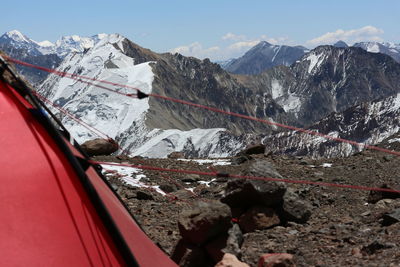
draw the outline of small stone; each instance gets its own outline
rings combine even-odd
[[[291,189],[287,189],[283,197],[283,207],[282,205],[283,213],[283,217],[285,220],[292,221],[299,223],[303,223],[307,222],[311,215],[311,204],[308,202],[304,200],[300,199],[300,197]]]
[[[162,191],[166,193],[170,193],[175,191],[177,190],[177,186],[172,184],[161,184],[159,187]]]
[[[400,208],[396,209],[393,212],[384,214],[382,217],[383,221],[382,220],[382,225],[387,226],[392,225],[392,224],[400,222]]]
[[[151,193],[143,191],[138,191],[136,194],[136,198],[139,200],[154,200],[154,198],[151,194]]]
[[[293,255],[286,253],[273,253],[269,254],[263,254],[260,258],[258,262],[258,267],[294,267],[296,266],[293,260]]]
[[[85,141],[81,146],[82,149],[90,156],[110,155],[118,150],[118,145],[113,139],[109,139],[97,138],[96,139]]]
[[[249,267],[249,265],[238,260],[236,256],[228,253],[225,253],[221,261],[216,264],[215,267]]]

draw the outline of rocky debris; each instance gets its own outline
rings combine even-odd
[[[257,230],[262,230],[267,229],[280,224],[280,220],[274,209],[263,206],[253,206],[240,216],[239,220],[239,224],[241,228],[245,233],[250,232]]]
[[[383,191],[370,191],[370,193],[368,197],[368,203],[376,203],[380,200],[385,199],[393,199],[400,198],[400,193],[395,192]],[[379,187],[379,188],[386,189],[393,189],[393,190],[395,189],[390,187],[386,184],[384,184]],[[397,188],[396,190],[398,190]]]
[[[221,261],[216,264],[215,267],[249,267],[249,265],[238,260],[236,256],[228,253],[225,253]]]
[[[293,255],[286,253],[273,253],[269,254],[265,254],[261,256],[258,263],[258,267],[294,267],[296,266],[293,260]]]
[[[384,214],[382,217],[382,225],[387,226],[392,225],[392,224],[400,222],[400,208],[397,209],[389,213]]]
[[[81,146],[82,149],[90,156],[110,155],[118,150],[118,145],[114,140],[110,139],[97,138],[95,139],[84,142]]]
[[[400,207],[400,199],[383,199],[374,204],[366,203],[369,191],[342,189],[320,186],[296,184],[288,184],[282,198],[282,203],[270,208],[274,209],[282,222],[277,226],[242,234],[243,244],[238,237],[233,238],[233,242],[229,241],[230,231],[235,227],[240,230],[239,219],[241,215],[254,206],[266,206],[262,204],[251,204],[247,207],[231,208],[235,222],[231,228],[209,240],[200,246],[186,243],[187,250],[183,250],[184,260],[179,263],[185,266],[214,266],[217,262],[212,258],[222,254],[218,250],[235,255],[241,261],[256,267],[261,254],[268,253],[286,253],[294,255],[296,266],[400,266],[398,243],[400,245],[400,222],[382,226],[384,214],[390,214]],[[211,165],[217,172],[245,174],[255,161],[269,161],[276,171],[286,179],[319,181],[329,183],[349,184],[373,187],[383,184],[396,185],[400,168],[400,157],[395,157],[388,161],[383,159],[384,154],[367,150],[354,156],[329,160],[333,167],[323,168],[326,159],[308,159],[309,165],[299,165],[300,158],[275,155],[253,155],[252,159],[239,165],[213,166],[212,163],[201,164],[170,159],[139,159],[123,159],[133,164],[150,165],[176,169],[188,169],[206,172]],[[175,201],[154,192],[150,192],[155,200],[139,200],[135,197],[137,191],[149,192],[140,188],[134,188],[125,184],[119,177],[109,181],[114,183],[123,200],[150,238],[170,255],[174,255],[173,251],[181,238],[177,223],[180,212],[190,207],[197,198],[187,190],[181,190],[171,193],[179,196]],[[208,185],[192,182],[188,184],[181,181],[188,175],[184,174],[167,174],[173,179],[187,188],[192,188],[205,202],[219,199],[225,194],[226,184],[235,179],[230,178],[224,183],[216,183],[213,177],[201,177]],[[294,191],[299,200],[312,204],[312,214],[306,223],[298,223],[285,219],[282,211],[287,191]],[[140,174],[146,175],[146,184],[154,186],[165,183],[158,172],[144,171]],[[116,157],[103,156],[95,159],[99,161],[121,162]],[[378,245],[374,253],[368,255],[367,251],[374,250],[374,240],[387,248]],[[313,176],[314,172],[323,172],[323,175]],[[106,177],[117,176],[110,172]],[[226,238],[226,247],[221,249]]]

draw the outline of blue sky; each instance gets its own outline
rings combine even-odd
[[[2,2],[2,13],[0,19],[0,33],[15,29],[20,31],[32,39],[38,41],[48,40],[54,42],[61,36],[74,34],[88,36],[100,33],[119,33],[142,46],[158,52],[174,51],[202,58],[207,57],[217,60],[238,56],[262,39],[276,44],[303,45],[311,48],[323,43],[331,43],[341,38],[350,43],[372,40],[400,43],[400,0],[338,0],[334,1],[314,0],[245,0],[137,0],[89,1],[85,0],[53,1],[47,0],[25,1],[15,0]]]

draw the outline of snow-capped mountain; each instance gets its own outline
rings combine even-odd
[[[11,31],[7,32],[1,36],[0,37],[0,45],[5,46],[9,46],[15,49],[25,50],[29,55],[34,56],[42,55],[42,53],[37,49],[41,46],[36,42],[24,35],[20,32],[16,30]]]
[[[312,126],[309,129],[335,137],[346,139],[369,145],[377,144],[394,135],[400,131],[400,93],[381,100],[364,103],[350,108],[340,113],[334,113],[325,118]],[[312,156],[316,158],[323,157],[328,157],[347,156],[357,151],[361,151],[363,147],[354,146],[346,143],[342,143],[325,139],[317,136],[311,136],[300,132],[289,131],[266,137],[264,141],[267,147],[267,153],[281,154],[281,153],[301,156],[305,155]]]
[[[223,68],[228,71],[232,73],[239,74],[258,74],[266,70],[275,66],[282,65],[289,66],[297,60],[307,52],[309,51],[306,47],[299,46],[273,45],[265,41],[262,41],[248,51],[241,57],[237,59],[234,59],[224,65]]]
[[[367,51],[373,53],[382,53],[390,56],[398,62],[400,62],[400,44],[391,43],[387,42],[360,42],[353,45],[354,47],[358,47],[362,48]]]
[[[169,124],[158,114],[170,115],[171,111],[165,103],[158,113],[156,101],[152,106],[148,98],[142,99],[131,98],[110,92],[94,86],[80,83],[66,78],[50,75],[44,82],[38,92],[70,112],[80,119],[100,130],[115,140],[125,149],[129,150],[131,155],[138,155],[154,157],[165,157],[173,151],[180,151],[191,156],[227,156],[239,151],[243,145],[243,138],[232,135],[225,128],[216,128],[202,129],[187,126],[191,130],[182,130],[174,128],[163,129],[159,128]],[[156,60],[162,61],[161,56],[139,47],[132,43],[122,36],[114,34],[103,38],[91,49],[83,53],[73,53],[68,55],[58,69],[102,80],[106,80],[139,88],[145,93],[154,92],[156,73],[153,68],[159,64]],[[96,135],[74,121],[65,117],[61,120],[79,142],[97,137]],[[121,88],[115,88],[119,91],[135,93],[131,89]],[[157,118],[152,118],[149,113],[153,114]],[[168,121],[174,120],[179,121],[179,117]]]
[[[33,56],[55,54],[61,58],[63,58],[68,54],[72,52],[82,52],[87,49],[91,48],[102,39],[107,37],[107,34],[99,34],[89,37],[83,37],[75,35],[62,37],[54,43],[48,41],[44,41],[38,42],[31,39],[20,32],[16,30],[11,31],[7,32],[0,37],[0,44],[7,45],[16,49],[22,49],[27,50],[30,55]]]

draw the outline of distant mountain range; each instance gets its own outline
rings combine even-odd
[[[226,71],[236,74],[244,74],[251,75],[258,74],[270,68],[281,65],[285,66],[289,66],[298,60],[310,50],[302,46],[273,45],[267,42],[262,41],[248,51],[242,56],[236,59],[231,59],[228,61],[218,62]],[[400,44],[372,42],[363,42],[354,44],[354,47],[359,47],[371,53],[380,53],[389,55],[398,62],[400,62]],[[332,46],[340,48],[345,48],[349,47],[344,41],[338,41]]]
[[[272,67],[256,75],[231,74],[207,59],[203,60],[170,53],[159,54],[141,47],[118,34],[63,38],[55,44],[44,43],[48,50],[38,49],[40,45],[23,35],[15,33],[1,36],[0,44],[15,52],[15,57],[21,56],[35,64],[42,65],[47,64],[60,70],[140,88],[143,92],[159,94],[281,123],[304,127],[313,127],[321,131],[334,131],[334,122],[323,128],[324,120],[333,121],[330,114],[343,114],[347,118],[357,113],[357,105],[375,105],[370,101],[378,101],[395,96],[400,93],[400,64],[385,54],[368,52],[358,47],[347,47],[342,43],[331,46],[320,46],[308,52],[305,48],[297,47],[304,54],[290,64]],[[179,151],[191,157],[213,157],[233,155],[250,143],[263,140],[267,143],[273,140],[273,144],[287,144],[283,147],[278,145],[274,146],[276,153],[291,153],[295,147],[312,155],[325,155],[343,154],[340,149],[322,149],[311,139],[281,139],[282,129],[264,124],[215,113],[151,97],[139,100],[130,98],[51,74],[37,86],[40,93],[81,119],[106,133],[134,155],[154,157],[166,157],[170,152]],[[380,140],[398,131],[395,120],[381,120],[379,112],[370,114],[368,121],[378,121],[380,125],[370,124],[363,130],[361,123],[353,135],[350,130],[338,132],[338,136],[353,137],[357,140]],[[261,51],[274,53],[274,62],[284,62],[282,51],[294,51],[287,47],[274,46],[267,43],[261,43],[248,54],[253,55]],[[63,116],[63,122],[80,142],[96,137],[84,127]],[[396,101],[384,101],[394,109],[385,113],[389,117],[400,110]],[[337,121],[338,128],[346,129],[354,124],[350,119]],[[38,71],[32,69],[31,76],[36,78]],[[127,88],[114,88],[123,92],[130,92]],[[55,53],[46,53],[52,49]],[[41,62],[41,58],[50,60]]]
[[[310,51],[306,48],[301,46],[290,47],[292,46],[278,45],[273,45],[265,41],[262,41],[248,51],[240,58],[231,60],[227,63],[223,65],[224,69],[232,73],[239,74],[258,74],[267,69],[280,65],[289,66],[297,60],[307,52]]]

